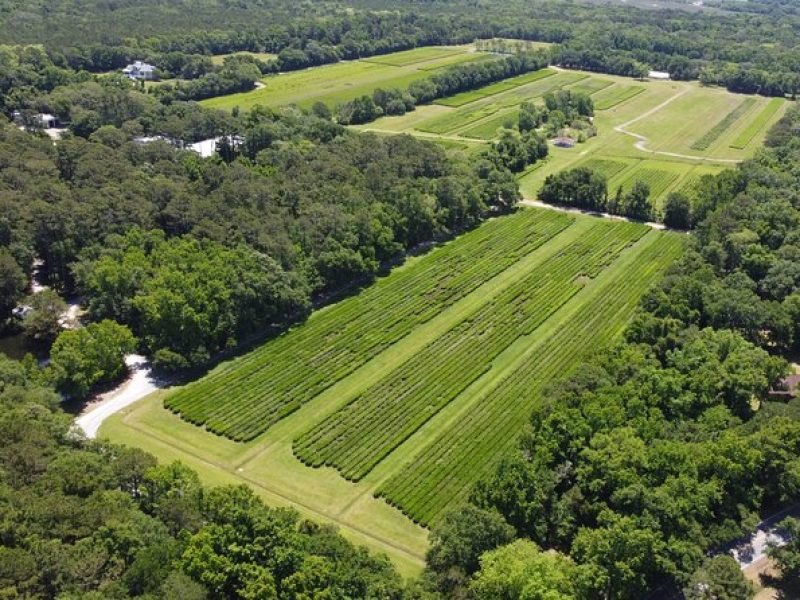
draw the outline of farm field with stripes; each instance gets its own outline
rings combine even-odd
[[[387,553],[404,574],[417,573],[423,564],[429,526],[469,494],[470,489],[517,437],[545,389],[618,338],[643,294],[682,252],[684,236],[637,224],[525,207],[511,215],[497,217],[444,245],[411,259],[357,294],[315,312],[309,319],[242,356],[222,363],[197,381],[157,392],[108,419],[100,432],[115,441],[137,444],[165,460],[179,459],[199,471],[209,483],[247,483],[271,504],[292,507],[304,515],[336,524],[347,538]],[[603,163],[609,173],[625,168]]]
[[[696,82],[670,81],[640,81],[624,77],[552,68],[548,68],[434,102],[400,117],[384,117],[356,128],[379,133],[406,133],[438,142],[449,149],[476,152],[497,137],[500,128],[515,128],[521,101],[541,103],[545,93],[565,89],[590,95],[595,107],[594,123],[599,134],[572,148],[551,146],[548,158],[519,175],[521,189],[527,198],[534,199],[547,176],[568,168],[601,166],[600,172],[607,177],[609,194],[614,194],[619,186],[625,191],[637,181],[647,182],[657,208],[670,192],[687,191],[704,175],[713,174],[753,155],[763,142],[767,129],[782,115],[789,103],[785,99],[733,94],[722,88],[705,87]]]

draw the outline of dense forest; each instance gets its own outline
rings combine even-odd
[[[141,450],[98,442],[85,442],[75,430],[70,416],[61,411],[59,397],[41,381],[38,370],[0,356],[0,429],[4,438],[0,458],[0,510],[3,533],[0,548],[0,595],[5,598],[157,598],[169,600],[300,598],[401,598],[403,584],[386,557],[372,556],[343,539],[334,529],[303,520],[291,510],[269,508],[246,486],[203,488],[196,473],[179,463],[157,465],[154,458]]]
[[[795,94],[800,89],[799,58],[794,32],[800,15],[776,0],[754,3],[726,3],[724,11],[654,11],[610,4],[599,8],[551,0],[538,2],[533,14],[523,2],[470,2],[466,1],[386,3],[376,0],[357,3],[363,11],[355,12],[335,2],[292,3],[276,0],[265,2],[203,3],[201,10],[194,2],[168,3],[82,3],[80,7],[67,3],[3,2],[0,6],[0,41],[9,44],[43,44],[44,58],[40,47],[28,47],[20,67],[12,47],[5,47],[0,64],[2,91],[9,92],[8,80],[15,79],[14,94],[42,78],[47,86],[83,70],[96,73],[118,69],[134,59],[146,60],[157,66],[163,75],[201,81],[173,87],[178,98],[201,97],[246,89],[260,73],[288,70],[420,46],[471,42],[477,38],[505,37],[556,43],[553,61],[561,66],[635,76],[651,68],[669,71],[675,79],[696,79],[726,86],[733,91],[771,95]],[[238,60],[215,66],[208,56],[246,50],[276,54],[275,60]]]
[[[255,111],[237,118],[178,103],[165,106],[136,90],[89,83],[58,88],[44,100],[55,112],[69,111],[75,133],[54,146],[48,137],[26,133],[9,126],[0,131],[2,240],[6,268],[4,285],[10,292],[3,319],[24,293],[34,256],[44,261],[40,273],[61,294],[81,293],[86,299],[90,320],[113,319],[130,327],[144,349],[165,370],[201,365],[220,351],[234,347],[252,333],[285,326],[307,316],[312,299],[368,281],[384,267],[418,245],[445,238],[479,223],[493,208],[508,209],[519,195],[512,173],[501,164],[450,158],[437,146],[405,136],[386,138],[351,133],[330,121],[296,111]],[[135,142],[136,135],[144,133],[187,139],[201,138],[227,131],[242,132],[242,144],[220,151],[220,158],[202,159],[192,152],[176,150],[166,141]]]

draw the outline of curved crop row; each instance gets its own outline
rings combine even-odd
[[[205,377],[169,395],[164,405],[189,421],[236,440],[250,440],[362,365],[368,360],[541,245],[569,225],[573,218],[548,212],[526,210],[511,216],[492,220],[369,287],[361,293],[317,313],[306,323],[295,327],[244,356],[224,364]]]
[[[681,252],[682,242],[676,235],[654,233],[648,234],[659,238],[640,251],[631,267],[616,274],[598,287],[591,299],[582,304],[570,318],[568,323],[540,342],[521,368],[517,369],[477,403],[453,426],[443,432],[408,465],[380,488],[378,494],[417,522],[428,525],[436,522],[446,508],[466,499],[472,487],[480,479],[490,473],[501,456],[515,443],[534,405],[541,400],[541,395],[548,385],[563,377],[594,353],[610,346],[623,329],[628,317],[644,292]]]
[[[490,368],[495,358],[519,337],[530,334],[584,286],[586,278],[592,277],[644,234],[647,229],[630,223],[597,221],[587,233],[480,307],[393,372],[295,441],[294,450],[298,457],[311,466],[334,466],[348,479],[359,480],[392,451]]]

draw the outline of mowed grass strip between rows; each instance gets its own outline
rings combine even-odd
[[[315,313],[309,320],[242,357],[222,364],[207,376],[166,397],[165,406],[192,423],[205,426],[210,431],[240,441],[252,439],[413,330],[546,242],[573,222],[570,217],[559,213],[534,214],[524,211],[512,218],[495,219],[420,258],[391,276],[383,278],[359,294]]]
[[[691,149],[703,151],[707,149],[729,128],[756,104],[756,98],[749,97],[743,100],[717,123],[691,145]]]
[[[594,106],[596,110],[607,110],[629,100],[645,91],[645,87],[637,85],[626,86],[619,85],[609,89],[598,92],[594,100]]]
[[[463,321],[423,348],[410,360],[295,442],[295,454],[310,466],[334,466],[346,478],[357,481],[490,368],[496,357],[519,337],[529,335],[583,287],[585,278],[592,278],[647,230],[619,222],[609,226],[598,220],[589,231],[553,257],[518,280],[515,284],[466,316]]]
[[[739,149],[744,149],[775,115],[786,102],[780,98],[772,98],[764,107],[755,118],[751,120],[747,126],[730,144],[732,148]]]
[[[684,241],[678,234],[650,231],[638,244],[629,250],[531,336],[531,349],[517,367],[487,394],[479,396],[454,423],[420,452],[381,487],[377,493],[417,522],[426,525],[435,524],[445,510],[465,500],[476,482],[490,473],[504,453],[515,444],[533,407],[540,402],[547,387],[570,373],[583,361],[609,347],[622,332],[640,298],[652,283],[658,279],[681,253]]]

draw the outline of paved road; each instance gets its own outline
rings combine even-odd
[[[102,395],[97,401],[87,406],[84,412],[76,418],[76,424],[83,429],[88,438],[95,438],[99,428],[104,420],[118,411],[157,390],[162,388],[164,384],[153,377],[150,366],[145,357],[138,355],[130,355],[125,358],[131,373],[129,378],[118,387]]]
[[[778,529],[778,524],[787,517],[800,517],[800,502],[771,516],[761,522],[751,535],[749,539],[732,548],[730,552],[744,570],[765,557],[767,548],[771,545],[783,546],[788,542],[785,532]]]

